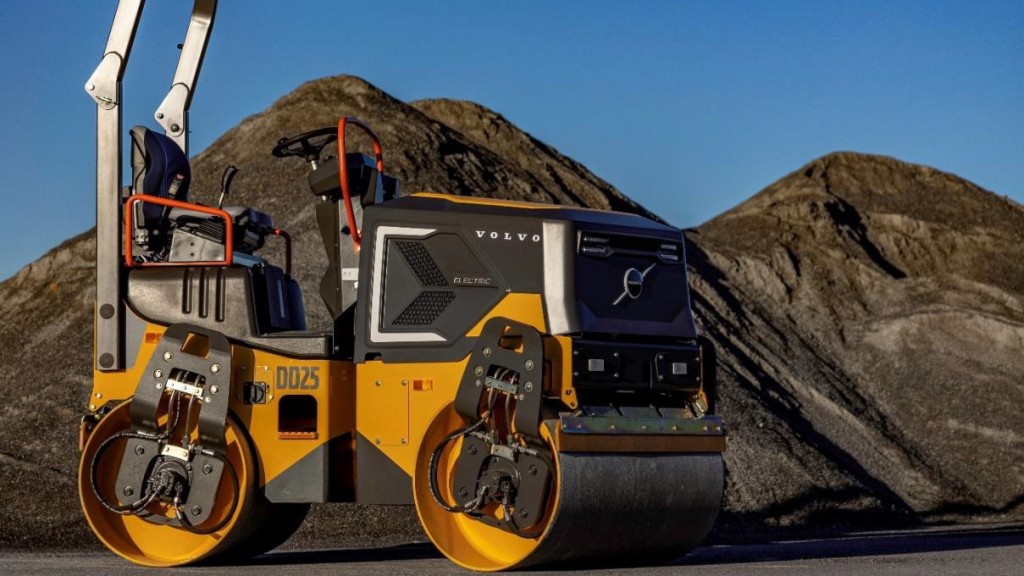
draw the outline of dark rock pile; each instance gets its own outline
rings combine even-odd
[[[949,174],[883,157],[839,152],[814,161],[689,234],[694,300],[702,327],[720,345],[723,376],[721,411],[730,425],[728,511],[766,523],[824,528],[831,524],[869,526],[894,522],[1020,518],[1024,513],[1024,424],[1019,413],[1024,390],[1024,207]]]

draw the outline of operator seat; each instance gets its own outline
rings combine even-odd
[[[205,213],[181,208],[170,208],[150,203],[138,203],[134,217],[136,243],[172,263],[223,259],[224,230],[220,219]],[[142,126],[131,128],[132,154],[132,193],[149,195],[187,202],[191,174],[189,162],[183,151],[171,138]],[[233,220],[233,251],[245,254],[252,254],[264,245],[266,236],[273,228],[272,220],[268,214],[243,206],[222,207]],[[240,264],[252,264],[251,259],[244,259]]]
[[[240,301],[252,301],[259,335],[306,329],[305,316],[300,287],[286,272],[253,254],[263,246],[267,235],[273,232],[272,220],[268,214],[247,207],[230,206],[221,208],[232,218],[233,244],[232,264],[248,269],[248,289],[251,296]],[[176,264],[186,267],[195,262],[219,262],[226,258],[225,226],[222,218],[199,211],[140,202],[135,204],[133,240],[140,251],[134,252],[136,261]],[[189,162],[181,148],[171,138],[142,126],[136,126],[130,130],[132,145],[132,194],[143,194],[187,202],[191,173]]]
[[[186,202],[191,178],[190,164],[182,149],[170,138],[162,134],[154,132],[143,126],[135,126],[130,131],[132,146],[131,162],[133,175],[131,188],[133,194],[147,194]],[[164,207],[159,205],[142,203],[139,212],[136,216],[136,226],[151,229],[158,228],[166,217]]]

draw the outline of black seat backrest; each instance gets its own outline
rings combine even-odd
[[[189,162],[183,151],[171,138],[142,126],[136,126],[131,129],[132,150],[132,193],[152,195],[186,202],[191,175]],[[144,203],[142,211],[145,227],[157,226],[167,212],[162,206]]]

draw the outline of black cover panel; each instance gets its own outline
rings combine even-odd
[[[690,308],[681,231],[632,214],[533,205],[488,204],[460,198],[410,196],[366,208],[360,257],[359,302],[356,319],[355,359],[380,358],[386,361],[451,361],[466,357],[473,343],[464,335],[508,293],[541,294],[549,326],[558,326],[557,333],[611,338],[650,337],[691,340],[697,336]],[[609,250],[582,252],[581,239],[586,235],[608,239]],[[632,288],[636,294],[616,303],[630,278],[636,285],[638,275],[643,286]]]
[[[575,291],[579,330],[587,332],[638,334],[648,336],[681,337],[693,338],[692,324],[682,238],[678,231],[673,238],[651,236],[645,231],[623,231],[610,227],[587,226],[578,233],[579,242],[575,262]]]
[[[465,239],[457,233],[440,232],[423,239],[395,239],[388,242],[385,262],[382,332],[389,333],[414,332],[428,329],[450,340],[462,335],[472,327],[505,293],[506,284],[502,278],[491,271],[471,249]],[[466,285],[472,280],[480,283]]]

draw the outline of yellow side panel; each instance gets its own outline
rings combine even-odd
[[[467,360],[446,363],[383,363],[379,361],[370,361],[358,366],[357,403],[357,429],[361,435],[375,444],[380,440],[378,447],[406,473],[413,475],[417,451],[424,432],[437,413],[454,399]],[[375,385],[380,380],[382,387]]]
[[[351,362],[334,362],[323,360],[297,359],[233,344],[230,410],[246,430],[253,442],[260,468],[259,484],[264,485],[318,447],[333,438],[355,430],[355,368]],[[147,325],[133,368],[116,372],[95,371],[89,409],[94,412],[109,401],[119,402],[131,398],[139,383],[149,377],[144,371],[166,327],[157,325]],[[296,434],[283,430],[279,419],[281,400],[294,395],[311,396],[316,403],[315,432]],[[267,392],[265,404],[247,404],[244,399],[246,383],[265,384]]]
[[[255,445],[260,465],[260,485],[266,484],[312,451],[332,438],[353,431],[355,423],[355,373],[353,363],[291,358],[264,351],[232,346],[233,381],[233,395],[231,407],[249,433]],[[317,402],[315,434],[292,434],[281,422],[281,402],[290,396],[310,396]],[[267,385],[267,399],[265,404],[245,404],[242,400],[245,382],[261,382]]]
[[[131,369],[120,371],[110,372],[94,370],[92,393],[89,402],[89,410],[93,411],[101,407],[110,401],[118,402],[131,397],[140,381],[152,355],[165,330],[165,327],[153,324],[147,324],[136,358]]]
[[[482,205],[506,207],[524,209],[558,209],[558,205],[536,203],[530,202],[477,197],[459,196],[433,192],[416,192],[414,196],[440,199],[457,203]]]
[[[408,379],[389,374],[387,370],[379,370],[374,378],[362,378],[358,389],[359,403],[365,409],[357,411],[357,416],[361,429],[371,433],[367,439],[379,446],[401,446],[409,443],[409,393],[411,387]]]
[[[578,405],[575,390],[572,384],[573,380],[572,371],[572,339],[567,336],[556,336],[544,337],[544,355],[546,364],[550,364],[550,374],[545,373],[545,393],[557,395],[569,409],[575,410]]]
[[[468,336],[475,337],[479,336],[486,322],[494,317],[503,317],[512,319],[522,323],[530,324],[542,333],[546,332],[541,295],[526,293],[512,293],[506,295],[490,312],[467,333]]]
[[[375,444],[406,473],[413,475],[417,453],[426,429],[443,408],[453,402],[468,361],[468,356],[457,361],[429,363],[384,363],[380,361],[370,361],[358,365],[356,428],[361,435]],[[541,296],[536,294],[507,294],[467,335],[478,336],[485,322],[491,318],[501,316],[528,323],[544,333],[545,326]]]

